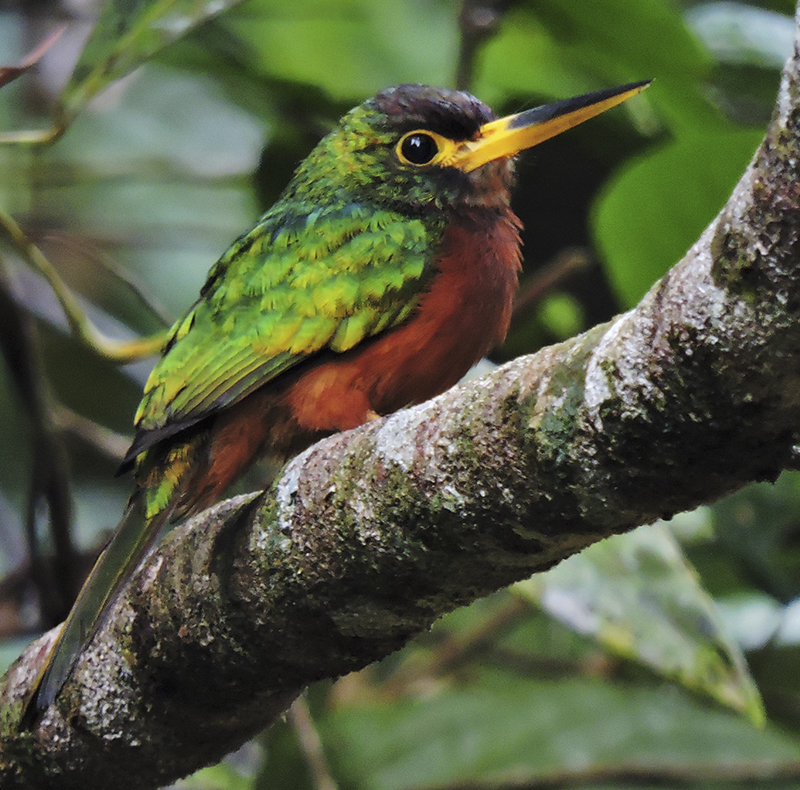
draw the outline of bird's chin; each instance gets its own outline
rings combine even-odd
[[[511,188],[514,182],[514,158],[508,158],[491,161],[468,174],[470,188],[464,191],[462,195],[462,201],[465,205],[487,207],[509,205]]]

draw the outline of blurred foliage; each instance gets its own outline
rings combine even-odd
[[[0,6],[0,66],[14,66],[36,51],[38,62],[0,90],[0,208],[22,226],[80,298],[92,321],[108,335],[127,337],[156,332],[192,302],[209,266],[279,193],[296,165],[345,110],[387,84],[414,81],[453,85],[457,77],[501,113],[573,94],[652,76],[656,81],[642,97],[523,156],[514,206],[525,223],[525,266],[511,333],[497,361],[563,339],[632,306],[691,244],[725,201],[764,132],[792,35],[792,0],[752,3],[655,0],[423,0],[167,1],[43,1]],[[380,788],[517,786],[582,787],[798,787],[800,779],[800,477],[787,475],[660,526],[607,541],[520,586],[453,613],[403,652],[336,684],[321,684],[280,724],[226,760],[178,784],[183,788]],[[113,366],[67,335],[57,301],[13,245],[0,243],[0,284],[35,321],[24,339],[5,319],[0,403],[0,661],[7,664],[19,650],[20,637],[57,620],[65,551],[78,551],[71,563],[85,566],[122,509],[129,482],[113,477],[149,363]],[[65,453],[69,473],[50,471],[73,495],[67,536],[55,531],[42,492],[42,422]],[[40,58],[36,48],[65,17],[70,25]],[[759,721],[761,692],[768,724],[760,731],[731,707]],[[8,143],[62,135],[52,147]],[[19,356],[30,364],[27,374],[12,363]]]
[[[707,692],[724,704],[743,711],[758,725],[763,724],[763,712],[759,695],[748,673],[741,651],[729,638],[712,599],[705,592],[670,531],[661,525],[654,525],[595,544],[551,570],[515,585],[514,591],[534,601],[577,633],[591,635],[602,645],[617,655],[642,662],[665,676],[677,678],[688,687]]]

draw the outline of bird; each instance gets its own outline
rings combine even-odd
[[[148,378],[135,419],[135,438],[121,468],[135,470],[134,488],[122,520],[93,568],[39,673],[24,708],[22,722],[34,723],[55,703],[83,649],[94,636],[116,597],[167,526],[206,509],[258,458],[266,456],[283,462],[326,435],[355,427],[431,397],[451,387],[507,333],[521,263],[520,222],[509,206],[516,155],[629,99],[650,84],[644,81],[589,93],[498,118],[487,105],[466,92],[413,84],[389,87],[349,111],[300,164],[277,202],[214,263],[196,301],[171,329],[163,352]]]

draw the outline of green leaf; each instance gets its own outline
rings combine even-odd
[[[62,95],[62,104],[67,117],[73,116],[94,96],[113,82],[128,74],[169,44],[181,38],[194,28],[243,0],[109,0],[79,59],[72,76]]]
[[[625,111],[642,115],[642,108],[652,103],[663,122],[671,128],[712,128],[724,123],[723,117],[708,100],[702,88],[702,81],[709,76],[713,63],[711,57],[689,30],[677,8],[660,0],[597,0],[591,3],[565,3],[560,0],[540,0],[519,5],[506,14],[499,34],[488,43],[482,55],[476,92],[487,101],[497,103],[510,95],[565,96],[614,84],[655,77],[654,84],[641,101],[626,106]]]
[[[791,15],[778,13],[739,2],[708,2],[691,9],[687,13],[686,18],[692,29],[721,62],[756,65],[780,69],[791,53],[794,34],[794,23]]]
[[[318,721],[326,753],[343,787],[376,790],[404,790],[478,784],[523,787],[537,779],[571,771],[612,770],[625,766],[644,766],[655,772],[683,766],[695,770],[723,770],[755,763],[760,771],[793,763],[800,755],[797,745],[779,731],[755,730],[746,721],[725,711],[709,709],[670,688],[645,689],[601,679],[575,679],[563,681],[539,681],[504,675],[494,683],[488,682],[448,690],[422,699],[361,705],[335,710]],[[576,779],[570,786],[587,786]]]
[[[425,0],[413,0],[403,3],[369,0],[342,0],[336,3],[325,3],[318,0],[296,0],[290,4],[277,0],[252,0],[241,8],[219,20],[218,29],[238,40],[238,58],[263,77],[312,85],[323,90],[332,98],[357,101],[392,84],[411,82],[448,85],[452,83],[458,46],[458,5],[454,0],[432,3]]]
[[[726,132],[708,134],[685,134],[654,152],[631,161],[609,181],[594,208],[593,231],[612,284],[625,307],[634,306],[656,280],[681,258],[726,201],[763,136],[763,130],[738,130],[732,127]]]
[[[715,538],[713,543],[691,547],[690,555],[716,597],[763,592],[785,605],[800,596],[800,527],[797,516],[800,511],[800,474],[795,471],[786,471],[773,483],[756,483],[714,504],[711,511]]]
[[[518,584],[514,589],[578,632],[592,637],[616,654],[643,663],[666,677],[677,679],[689,688],[705,693],[722,703],[742,712],[758,725],[763,724],[765,716],[760,697],[739,648],[726,634],[714,602],[701,586],[696,573],[685,559],[679,545],[665,526],[654,525],[598,543],[550,570]]]
[[[554,336],[560,340],[572,337],[580,332],[584,325],[584,319],[580,304],[569,294],[562,292],[555,292],[545,298],[539,308],[539,312],[542,323]]]

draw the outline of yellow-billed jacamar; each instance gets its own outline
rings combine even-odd
[[[507,331],[520,261],[519,222],[509,206],[514,155],[611,108],[642,90],[648,83],[637,83],[561,101],[497,120],[486,105],[466,93],[417,85],[403,85],[385,90],[350,111],[301,164],[278,201],[214,265],[196,303],[172,328],[170,338],[146,385],[136,419],[137,434],[123,466],[135,467],[136,486],[120,526],[97,562],[59,636],[28,709],[29,719],[53,704],[86,642],[91,639],[109,606],[166,525],[209,506],[258,455],[286,459],[319,438],[429,398],[456,383]]]

